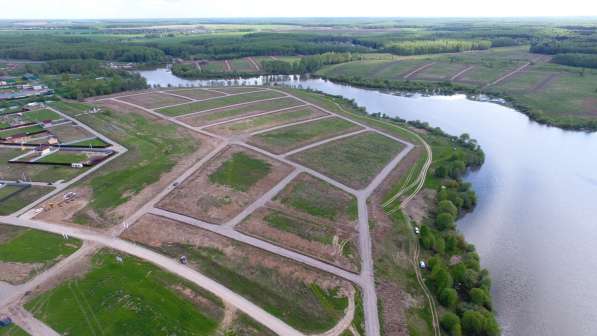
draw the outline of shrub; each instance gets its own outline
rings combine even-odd
[[[439,298],[439,302],[444,306],[448,308],[454,307],[458,301],[458,295],[455,289],[453,288],[444,288],[440,293]]]
[[[451,312],[446,312],[442,317],[440,323],[441,327],[445,330],[452,336],[459,336],[462,334],[461,329],[461,325],[459,317],[455,314]]]
[[[449,200],[443,200],[439,202],[438,207],[438,212],[441,213],[449,213],[453,216],[456,217],[458,214],[458,210],[454,204]]]
[[[450,229],[454,227],[454,216],[449,213],[440,213],[436,218],[436,225],[439,230],[443,230]]]

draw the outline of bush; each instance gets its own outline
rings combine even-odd
[[[454,225],[454,217],[452,214],[448,213],[440,213],[436,218],[436,225],[439,230],[453,229]]]
[[[439,298],[439,302],[444,306],[448,308],[454,307],[458,301],[458,295],[455,289],[453,288],[444,288],[440,293]]]
[[[461,329],[461,325],[459,317],[455,314],[451,312],[446,312],[442,317],[440,323],[441,327],[446,331],[452,336],[460,336],[462,333]]]

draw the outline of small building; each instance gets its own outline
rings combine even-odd
[[[84,167],[83,163],[71,163],[71,167],[74,168],[79,168],[79,169]]]
[[[50,137],[48,140],[48,144],[51,145],[56,145],[60,142],[59,141],[56,137]]]

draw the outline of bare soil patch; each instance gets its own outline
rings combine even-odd
[[[150,93],[117,98],[120,100],[151,109],[158,108],[171,105],[188,102],[190,100],[179,97],[162,93],[156,92]]]
[[[407,310],[415,303],[408,293],[394,283],[388,282],[380,282],[376,287],[376,291],[381,303],[381,313],[384,318],[383,321],[383,326],[384,334],[390,336],[408,336],[409,334],[406,316],[407,314]]]
[[[158,207],[193,217],[207,222],[221,224],[231,219],[266,192],[272,188],[291,172],[292,168],[287,165],[269,158],[253,151],[247,150],[239,146],[230,146],[221,152],[209,162],[190,177],[158,203]],[[258,181],[246,191],[235,190],[231,187],[210,182],[209,177],[236,153],[241,152],[254,159],[260,160],[269,164],[271,169],[268,175]]]
[[[408,215],[412,219],[416,222],[420,222],[427,216],[431,209],[436,195],[436,191],[429,189],[422,189],[406,206],[404,209],[404,213]]]
[[[183,96],[191,99],[200,100],[216,97],[224,96],[224,93],[209,90],[205,89],[184,89],[180,90],[176,89],[178,90],[174,90],[166,91],[173,93],[177,95]]]
[[[42,263],[28,263],[6,262],[0,262],[0,280],[15,285],[23,283],[29,279],[35,271],[40,269],[45,265]]]
[[[60,143],[66,143],[78,140],[94,137],[94,135],[83,128],[72,124],[68,124],[66,125],[60,125],[52,127],[48,129],[51,133],[59,139]]]

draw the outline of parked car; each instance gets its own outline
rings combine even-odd
[[[11,325],[12,324],[12,320],[8,317],[5,318],[0,320],[0,327],[6,327]]]
[[[419,267],[422,269],[425,269],[426,267],[426,263],[424,261],[420,261],[419,263]]]

